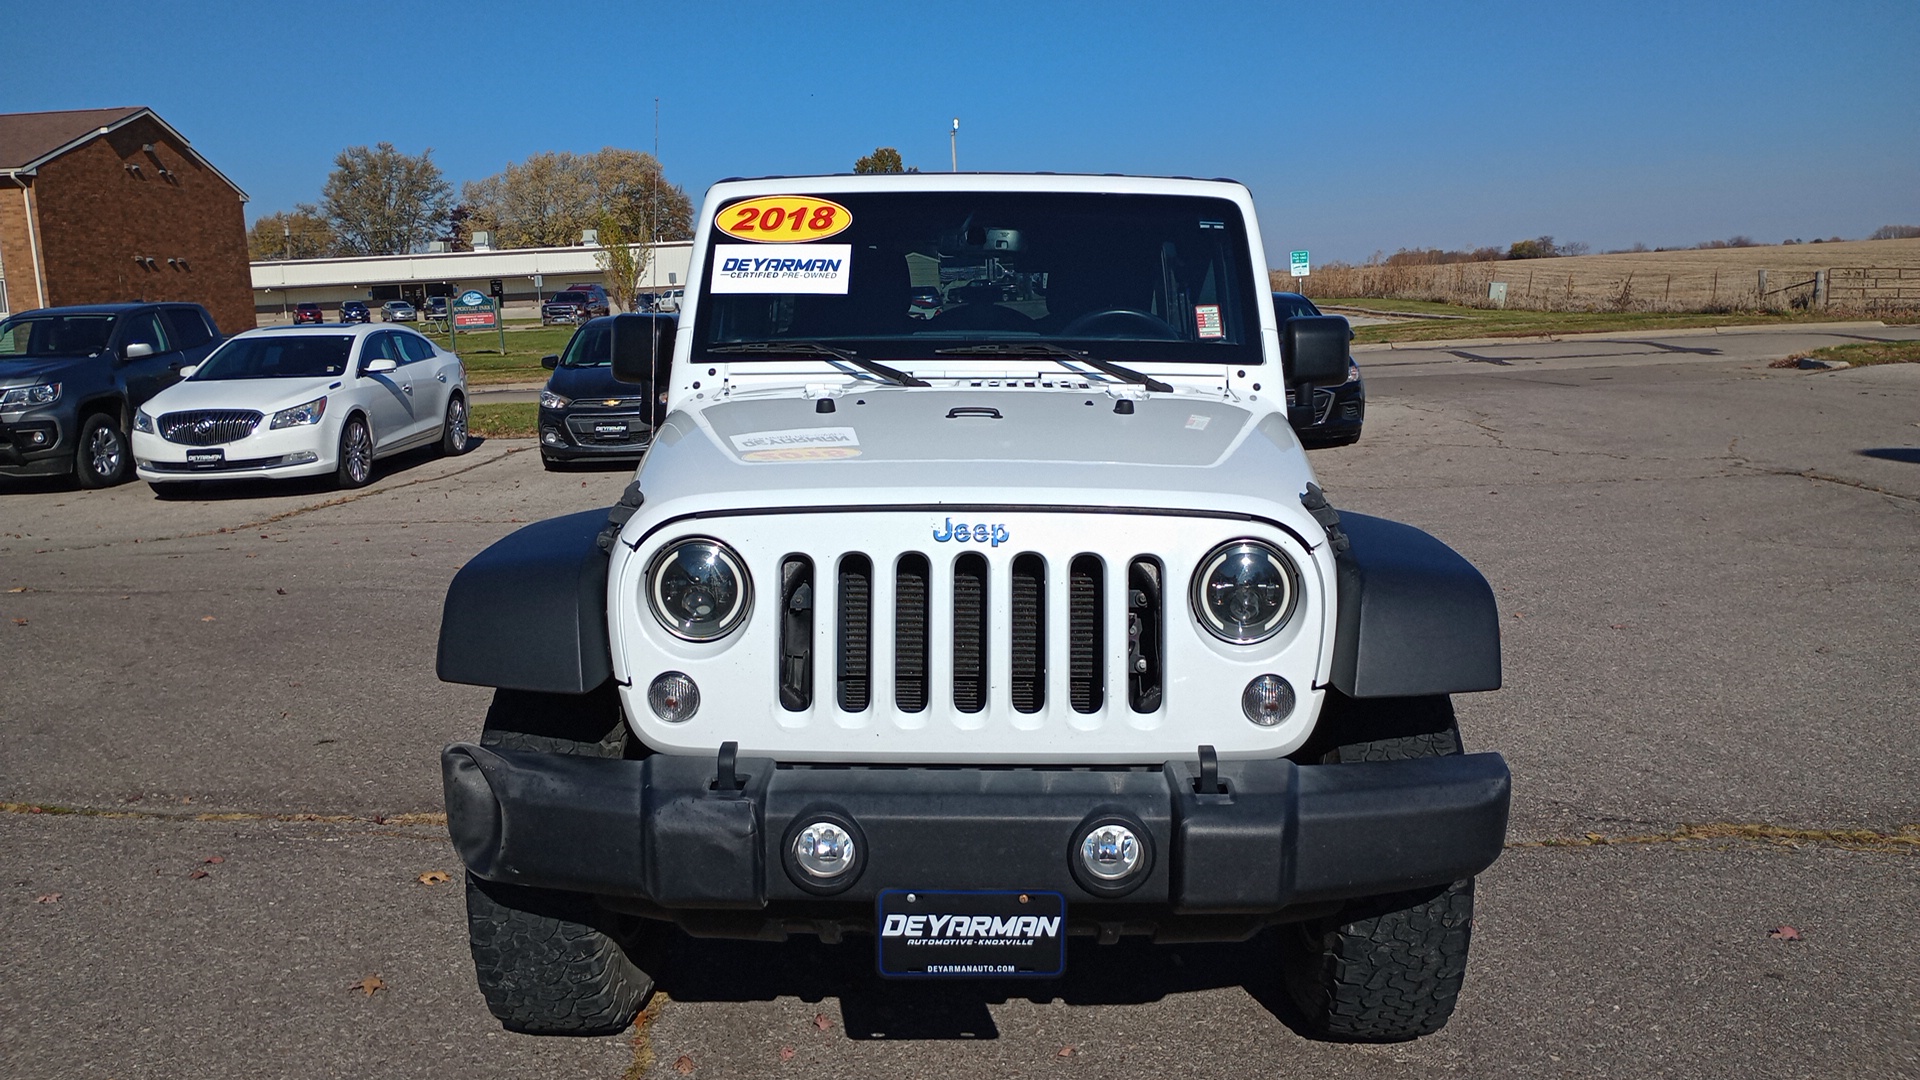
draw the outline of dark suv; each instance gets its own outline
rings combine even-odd
[[[543,466],[552,471],[568,462],[584,460],[636,460],[646,453],[663,412],[662,397],[667,386],[658,371],[649,383],[634,383],[617,380],[612,369],[611,331],[616,319],[627,319],[630,326],[646,325],[636,320],[657,320],[662,335],[671,334],[677,322],[674,316],[629,315],[593,319],[578,327],[561,355],[542,357],[542,365],[553,372],[541,393],[538,420]]]
[[[219,329],[204,308],[194,303],[92,305],[34,310],[0,322],[0,475],[27,476],[74,474],[82,487],[104,487],[123,482],[133,474],[128,422],[135,409],[160,390],[180,380],[182,369],[200,363],[220,341]]]
[[[558,293],[541,306],[542,325],[550,325],[558,323],[583,323],[589,319],[610,314],[610,301],[604,288],[597,285],[573,285]]]
[[[341,320],[342,324],[363,323],[370,323],[370,314],[368,306],[364,301],[350,300],[341,303]]]
[[[1289,419],[1304,448],[1319,449],[1350,445],[1358,441],[1363,430],[1366,400],[1365,386],[1358,366],[1350,355],[1347,379],[1338,385],[1312,388],[1312,412],[1310,418],[1304,409],[1289,408]],[[1289,292],[1273,292],[1273,300],[1277,322],[1283,327],[1288,320],[1297,317],[1317,317],[1323,314],[1305,295]],[[1295,389],[1290,385],[1287,391],[1289,407],[1296,406]]]

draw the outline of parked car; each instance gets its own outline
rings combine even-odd
[[[543,465],[551,471],[570,461],[638,459],[646,453],[661,415],[661,398],[666,386],[659,376],[647,383],[621,382],[612,371],[611,329],[616,317],[600,317],[579,326],[560,355],[542,357],[542,365],[553,372],[540,396],[538,425]]]
[[[1363,427],[1366,401],[1365,387],[1358,364],[1349,355],[1349,369],[1346,381],[1334,387],[1314,388],[1312,420],[1308,421],[1289,410],[1289,418],[1304,447],[1314,449],[1351,445],[1360,439]],[[1276,319],[1281,324],[1294,317],[1317,317],[1323,314],[1310,299],[1298,293],[1274,292],[1273,297]],[[1288,387],[1288,405],[1294,405],[1294,390]]]
[[[403,300],[395,300],[384,303],[381,308],[381,321],[386,322],[413,322],[418,320],[417,310],[409,303]]]
[[[220,340],[213,318],[200,305],[168,303],[72,306],[29,311],[0,322],[0,475],[31,476],[74,474],[82,488],[116,485],[130,477],[129,421],[135,409],[163,389],[179,381],[183,370],[203,360]]]
[[[459,358],[415,331],[367,325],[260,329],[232,337],[174,387],[154,396],[135,414],[133,448],[138,474],[163,496],[176,494],[197,481],[334,475],[342,487],[360,487],[371,481],[375,459],[430,444],[449,454],[463,453],[469,442],[465,374]]]
[[[684,296],[684,289],[672,289],[657,293],[652,310],[661,313],[678,313],[681,307]]]
[[[295,306],[293,317],[294,325],[307,324],[318,324],[323,322],[323,315],[320,305],[316,303],[300,303]]]
[[[938,288],[917,288],[910,293],[908,316],[917,319],[932,319],[943,312],[943,300]]]
[[[603,291],[597,299],[591,292],[576,288],[569,288],[556,294],[541,306],[542,325],[570,323],[583,323],[592,318],[609,314],[610,307]]]
[[[603,285],[595,283],[580,283],[566,286],[565,291],[579,292],[587,294],[590,310],[594,317],[611,314],[610,295]]]
[[[448,319],[449,305],[448,298],[444,296],[432,296],[426,298],[424,307],[419,310],[419,317],[426,321],[443,323]]]
[[[369,310],[365,302],[354,300],[342,302],[341,309],[341,320],[342,324],[365,323],[371,322]]]

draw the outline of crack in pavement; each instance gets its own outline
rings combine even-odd
[[[419,477],[386,487],[363,489],[309,505],[292,508],[258,520],[219,527],[203,531],[134,539],[109,541],[97,544],[82,544],[45,550],[67,552],[84,552],[137,543],[158,543],[223,535],[269,526],[322,510],[350,504],[369,497],[402,491],[413,486],[434,483],[497,464],[516,454],[527,452],[535,447],[516,447],[503,450],[499,456],[475,462],[453,471],[427,477]]]

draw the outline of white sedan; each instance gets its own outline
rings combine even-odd
[[[463,453],[469,442],[465,372],[459,358],[414,331],[375,324],[283,327],[248,331],[228,340],[181,381],[149,399],[134,417],[133,448],[137,473],[161,495],[174,493],[197,481],[262,477],[283,478],[334,475],[342,487],[360,487],[371,481],[375,459],[435,443],[445,454]]]

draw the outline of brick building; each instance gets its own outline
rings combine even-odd
[[[248,197],[148,107],[0,114],[0,312],[97,302],[183,300],[205,304],[225,334],[255,326],[243,206]]]

